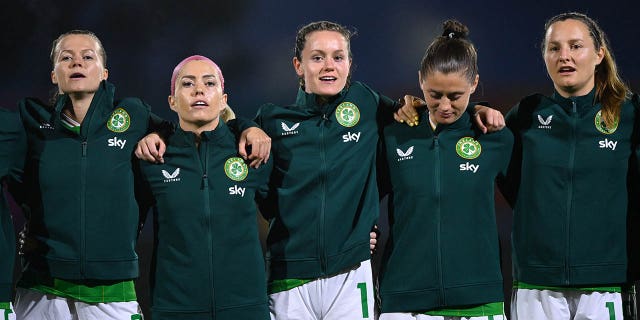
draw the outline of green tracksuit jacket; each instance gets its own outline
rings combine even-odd
[[[4,183],[10,174],[10,170],[13,166],[11,161],[14,157],[15,146],[18,140],[20,123],[17,114],[4,109],[0,109],[0,169],[1,173],[0,190],[0,302],[8,302],[12,300],[13,288],[13,276],[15,252],[15,239],[14,228],[8,204],[4,194]]]
[[[154,217],[155,243],[152,267],[152,305],[153,319],[248,319],[269,319],[266,288],[265,266],[257,229],[255,195],[259,187],[265,187],[272,162],[263,165],[258,169],[249,168],[238,155],[236,139],[225,123],[221,122],[215,130],[202,133],[200,144],[196,146],[194,133],[179,129],[169,138],[163,164],[140,162],[145,187],[149,193],[145,202],[155,205]]]
[[[151,114],[148,105],[136,98],[128,98],[118,101],[114,100],[115,86],[103,80],[94,97],[81,127],[79,135],[62,126],[60,114],[69,97],[61,94],[53,108],[29,97],[19,102],[19,111],[26,141],[23,183],[12,188],[17,201],[22,204],[28,225],[28,235],[37,241],[37,248],[25,256],[26,269],[48,277],[73,280],[95,279],[100,280],[120,280],[136,278],[138,274],[138,258],[134,249],[138,233],[139,211],[134,192],[134,177],[132,163],[133,151],[137,143],[147,132],[151,125],[159,124],[161,120]]]
[[[321,105],[316,104],[316,95],[299,90],[296,103],[290,106],[262,105],[255,120],[272,139],[272,155],[274,167],[269,184],[269,194],[259,202],[262,214],[271,221],[268,243],[268,259],[270,270],[270,280],[291,279],[312,279],[338,273],[370,258],[369,247],[369,233],[378,216],[378,192],[376,183],[375,152],[379,136],[377,117],[384,117],[381,113],[389,112],[388,118],[396,105],[393,101],[380,95],[361,83],[355,82],[346,88],[328,103]]]
[[[565,98],[556,93],[549,97],[538,94],[525,98],[508,113],[506,120],[515,137],[514,153],[507,179],[500,183],[503,193],[514,206],[513,249],[514,279],[529,284],[548,286],[585,286],[619,284],[625,282],[627,269],[626,228],[628,200],[627,186],[630,169],[637,168],[637,135],[634,131],[634,123],[637,119],[632,102],[627,100],[622,106],[619,124],[606,128],[601,120],[600,104],[594,102],[594,91],[585,96]]]
[[[397,122],[385,127],[381,159],[382,166],[380,174],[384,191],[389,193],[389,219],[391,229],[381,272],[380,292],[383,312],[417,312],[446,307],[467,306],[503,301],[503,285],[500,266],[499,244],[495,213],[494,187],[496,176],[506,173],[513,145],[513,135],[507,130],[484,135],[475,127],[467,111],[457,121],[449,125],[438,125],[434,131],[429,124],[428,111],[420,114],[420,125],[414,128]]]

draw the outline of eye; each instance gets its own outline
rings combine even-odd
[[[73,58],[69,55],[65,55],[61,56],[59,60],[62,61],[67,61],[72,59]]]
[[[206,80],[205,85],[209,87],[214,87],[216,86],[216,82],[211,80],[212,81],[207,81]]]
[[[454,94],[456,95],[452,95],[448,97],[450,101],[454,101],[458,100],[461,96],[460,94]]]
[[[576,49],[579,49],[583,47],[581,44],[573,44],[569,47],[574,50]]]
[[[183,80],[181,83],[182,87],[189,88],[187,87],[192,87],[194,85],[193,81],[187,80]]]
[[[84,55],[83,58],[85,60],[93,60],[94,58],[93,56],[89,55]]]
[[[431,92],[430,95],[431,98],[436,99],[441,99],[443,95],[440,93],[435,92]]]
[[[559,47],[555,46],[550,46],[548,49],[548,51],[554,52],[559,51]]]
[[[321,56],[312,56],[311,59],[312,61],[319,62],[323,60],[323,57]]]
[[[333,59],[336,61],[343,61],[345,59],[344,56],[340,55],[341,56],[337,56]]]

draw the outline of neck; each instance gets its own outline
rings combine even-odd
[[[69,94],[69,98],[71,103],[71,108],[67,109],[70,113],[69,115],[77,121],[82,124],[82,123],[91,103],[95,93],[72,93],[74,94]]]
[[[209,122],[203,123],[198,123],[186,122],[181,119],[180,118],[179,122],[181,129],[187,132],[192,132],[199,138],[203,132],[207,131],[211,131],[215,130],[219,123],[219,117],[214,120]]]

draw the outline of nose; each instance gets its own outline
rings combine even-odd
[[[441,110],[449,110],[451,107],[451,100],[445,97],[443,97],[440,101],[438,105],[438,109]]]
[[[83,62],[83,57],[81,56],[76,56],[72,57],[72,67],[75,66],[82,66]]]
[[[333,59],[325,59],[325,65],[324,63],[325,69],[333,69],[334,67],[334,63]]]
[[[570,52],[569,48],[565,47],[561,48],[560,47],[559,56],[559,60],[562,61],[569,61],[570,59]]]
[[[194,95],[203,95],[204,93],[203,85],[199,83],[195,83],[194,86]]]

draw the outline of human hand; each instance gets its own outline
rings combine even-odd
[[[269,158],[271,146],[271,139],[262,129],[255,127],[250,127],[242,132],[238,144],[239,153],[243,159],[250,161],[250,166],[258,169],[260,165],[267,162]],[[251,154],[247,155],[247,149],[250,145],[251,149]]]
[[[166,150],[166,146],[164,142],[157,133],[150,133],[139,141],[136,148],[135,153],[136,157],[142,160],[154,163],[164,163],[163,156]]]

